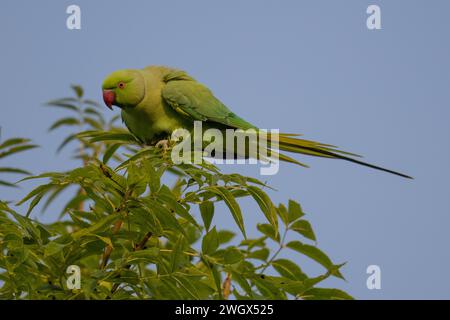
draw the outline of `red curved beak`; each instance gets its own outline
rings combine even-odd
[[[107,107],[112,110],[112,106],[115,102],[115,95],[113,91],[111,90],[103,90],[103,99]]]

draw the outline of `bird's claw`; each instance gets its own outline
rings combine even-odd
[[[156,148],[158,148],[162,149],[163,153],[165,154],[169,148],[170,146],[169,141],[165,139],[158,141],[155,145]]]

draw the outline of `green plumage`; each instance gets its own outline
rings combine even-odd
[[[141,141],[150,144],[154,144],[160,140],[169,138],[172,132],[182,127],[192,132],[194,121],[202,121],[203,129],[215,128],[221,130],[229,128],[244,130],[257,127],[239,117],[214,96],[210,90],[183,71],[161,66],[150,66],[141,70],[133,69],[115,71],[105,79],[102,87],[104,91],[114,92],[114,104],[122,109],[122,118],[129,131],[135,135]],[[409,176],[390,170],[372,165],[355,159],[356,155],[338,150],[333,146],[296,138],[295,135],[279,134],[279,149],[284,151],[322,157],[341,159],[349,161],[409,178]],[[286,161],[302,165],[299,161],[280,153],[280,159]]]

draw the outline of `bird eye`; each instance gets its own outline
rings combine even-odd
[[[119,82],[117,86],[119,86],[117,87],[121,89],[125,88],[125,83],[123,82]]]

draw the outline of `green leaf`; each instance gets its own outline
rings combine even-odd
[[[200,229],[200,227],[195,219],[194,219],[186,208],[178,202],[175,196],[172,192],[170,188],[165,185],[163,185],[158,192],[157,199],[164,204],[181,217],[185,219],[191,223],[193,225]]]
[[[289,223],[289,216],[287,208],[282,204],[279,204],[278,209],[277,207],[277,212],[286,227]]]
[[[150,162],[144,161],[143,164],[144,169],[147,175],[146,176],[150,190],[152,193],[156,193],[161,187],[161,177],[164,172],[166,167],[162,166],[158,168],[154,168],[151,164]],[[131,165],[132,163],[128,164]]]
[[[57,152],[59,152],[69,143],[77,138],[77,134],[74,134],[67,136],[59,146],[58,145]]]
[[[157,238],[163,234],[163,228],[160,222],[157,218],[155,214],[150,210],[146,210],[142,208],[133,208],[130,213],[133,220],[136,225],[138,225],[141,230],[150,230]]]
[[[218,233],[219,240],[219,244],[223,244],[227,243],[232,240],[235,235],[235,233],[228,230],[219,230]]]
[[[300,204],[292,200],[289,200],[289,206],[288,204],[289,209],[288,210],[288,214],[289,222],[291,222],[300,218],[303,216],[304,216],[304,214],[300,205]]]
[[[297,296],[301,294],[307,290],[311,287],[308,281],[295,280],[287,279],[289,278],[271,276],[267,276],[266,275],[265,280],[273,285],[277,288],[281,289],[281,290],[284,294],[285,292],[295,296]]]
[[[112,242],[111,238],[98,235],[99,234],[93,234],[91,235],[99,239],[107,245],[112,247],[112,248],[114,247]]]
[[[46,103],[46,106],[62,108],[77,112],[79,112],[79,108],[73,103],[67,101],[69,100],[65,100],[61,99],[62,100],[56,100],[50,101]]]
[[[45,193],[46,192],[44,192],[35,196],[31,202],[26,214],[26,217],[29,217],[31,213],[34,208],[41,200]]]
[[[103,156],[103,158],[102,162],[106,165],[109,160],[120,147],[122,145],[119,143],[111,145],[107,148]]]
[[[51,172],[47,172],[39,175],[26,177],[18,181],[20,182],[37,179],[48,178],[60,179],[64,177],[66,175],[62,173]]]
[[[117,166],[115,170],[117,171],[121,170],[125,168],[131,163],[143,160],[149,158],[153,158],[157,157],[157,156],[153,147],[147,147],[137,152],[119,165]],[[153,168],[153,171],[155,171],[155,168]]]
[[[286,246],[291,249],[303,254],[304,255],[319,263],[329,271],[335,276],[339,278],[344,279],[343,275],[340,273],[338,265],[334,265],[329,257],[322,251],[316,247],[311,245],[301,243],[300,241],[290,241]]]
[[[18,187],[17,185],[3,180],[0,180],[0,185],[1,185],[9,187]]]
[[[251,252],[247,255],[247,258],[256,259],[264,261],[267,261],[268,257],[269,257],[270,251],[268,248],[260,248],[262,249],[258,249]]]
[[[230,247],[226,249],[225,249],[223,253],[223,256],[224,264],[234,264],[240,262],[244,257],[243,253],[238,249],[235,247]]]
[[[42,244],[42,242],[39,229],[36,227],[33,221],[27,217],[23,217],[23,216],[8,208],[6,208],[8,212],[12,215],[13,215],[16,220],[27,232],[30,237],[34,239],[37,243]]]
[[[176,271],[182,264],[184,256],[183,257],[183,252],[185,244],[185,240],[183,236],[181,235],[180,235],[177,240],[173,248],[173,251],[171,255],[170,264],[170,272],[172,273]]]
[[[83,193],[78,193],[80,194],[77,194],[67,203],[62,211],[61,210],[60,216],[61,216],[65,213],[71,209],[75,209],[79,208],[81,203],[90,199],[87,195]]]
[[[247,246],[248,248],[248,250],[250,250],[255,247],[265,247],[266,245],[265,241],[267,237],[268,236],[264,236],[256,239],[246,239],[242,240],[239,246]]]
[[[173,278],[165,277],[157,280],[151,279],[147,283],[156,288],[154,289],[155,293],[155,299],[172,299],[176,300],[187,299],[182,293],[179,287],[178,288],[175,281]]]
[[[280,237],[278,232],[276,232],[272,226],[273,225],[267,224],[257,224],[257,228],[260,232],[277,242],[280,242]]]
[[[30,142],[30,139],[18,138],[13,138],[9,139],[0,144],[0,149],[5,149],[3,148],[9,147],[13,145],[22,144]]]
[[[120,219],[121,215],[119,213],[115,213],[106,216],[101,219],[88,228],[80,230],[72,234],[73,239],[80,239],[80,238],[89,234],[95,234],[99,232],[104,231],[111,227],[111,225],[115,222]]]
[[[245,238],[246,238],[246,234],[242,215],[241,210],[238,204],[234,198],[230,191],[229,191],[224,187],[216,186],[212,186],[214,187],[208,187],[207,190],[212,192],[220,197],[226,203],[230,210],[235,221],[242,233],[244,237]]]
[[[143,250],[136,251],[129,253],[126,259],[126,264],[130,264],[149,263],[156,263],[159,261],[160,253],[159,248],[155,247],[151,247]]]
[[[47,209],[56,197],[68,187],[69,185],[56,186],[47,198],[44,205],[43,206],[42,210],[43,212],[47,210]]]
[[[66,117],[68,118],[63,118],[54,122],[48,130],[51,131],[58,128],[62,126],[69,126],[78,125],[80,124],[78,119],[71,117]]]
[[[16,168],[4,167],[2,168],[0,168],[0,172],[9,173],[14,173],[19,174],[30,175],[31,173],[25,170]]]
[[[246,293],[249,297],[253,297],[253,293],[252,289],[247,280],[245,277],[243,277],[241,272],[239,271],[234,271],[234,269],[231,273],[233,281],[237,282],[237,283]]]
[[[124,132],[125,133],[116,133],[104,132],[100,132],[90,139],[90,142],[111,141],[123,142],[127,143],[136,143],[137,141],[136,139],[132,134]]]
[[[306,238],[311,240],[316,241],[316,237],[310,223],[308,221],[304,220],[297,220],[290,225],[289,228],[290,229],[297,232],[302,235]]]
[[[188,298],[191,299],[199,300],[198,291],[195,286],[196,285],[193,285],[192,281],[185,277],[173,276],[172,277],[177,283],[179,288],[183,290],[187,295]]]
[[[272,261],[271,264],[278,273],[282,276],[292,280],[305,280],[307,277],[302,271],[298,265],[291,261],[286,259],[279,259]]]
[[[149,201],[147,208],[150,211],[155,215],[165,230],[166,229],[171,229],[178,232],[182,233],[186,238],[187,236],[186,231],[180,224],[173,213],[168,209],[160,204],[156,201]]]
[[[62,251],[65,246],[64,244],[60,244],[55,242],[56,241],[50,241],[45,247],[44,252],[44,256],[46,257],[54,255]]]
[[[247,190],[250,194],[255,200],[258,204],[265,216],[268,221],[272,226],[276,233],[278,233],[278,220],[277,216],[276,209],[268,195],[263,191],[257,187],[251,186],[247,186]]]
[[[82,98],[84,91],[82,87],[78,85],[71,85],[72,90],[73,90],[78,98]]]
[[[353,297],[343,291],[338,289],[324,288],[313,288],[308,290],[299,296],[301,298],[304,300],[353,300]]]
[[[103,125],[98,121],[90,117],[86,117],[88,116],[84,117],[83,118],[83,122],[89,124],[92,128],[97,130],[101,130],[103,129]]]
[[[256,276],[252,278],[252,282],[255,284],[259,291],[265,298],[275,300],[286,299],[286,295],[275,285],[270,281],[268,281],[267,276],[262,275],[260,276]]]
[[[100,104],[97,102],[93,100],[88,99],[84,99],[83,102],[83,104],[89,105],[93,106],[97,108],[101,108]]]
[[[13,147],[7,150],[0,153],[0,158],[5,158],[3,157],[9,156],[13,154],[21,152],[38,147],[37,145],[21,145],[23,146],[19,146]]]
[[[219,240],[217,232],[215,227],[214,227],[208,232],[207,232],[202,241],[202,253],[206,255],[212,255],[218,249],[219,245]]]
[[[97,116],[99,120],[103,123],[104,123],[103,117],[102,113],[101,113],[95,109],[90,107],[88,107],[84,109],[84,113],[87,114],[93,115]],[[100,106],[97,103],[96,102],[96,107]],[[86,104],[86,100],[82,102],[85,104]]]
[[[33,197],[45,192],[50,189],[55,185],[51,183],[48,184],[42,185],[41,185],[35,188],[22,199],[17,203],[18,206],[24,203]],[[30,177],[28,178],[32,178],[34,177]]]
[[[204,224],[206,230],[209,230],[214,214],[214,203],[206,200],[199,204],[200,211]]]
[[[147,188],[147,186],[141,167],[135,164],[131,164],[127,169],[127,180],[126,185],[128,186],[129,190],[133,190],[133,194],[137,196],[139,196],[143,194]]]
[[[20,205],[32,198],[34,198],[33,199],[30,204],[26,215],[28,217],[35,206],[39,203],[42,198],[46,193],[48,191],[55,186],[54,184],[50,183],[51,184],[47,184],[39,186],[33,190],[24,198],[17,203],[17,205]]]
[[[112,278],[111,281],[119,284],[123,282],[129,284],[133,286],[136,286],[140,284],[140,282],[139,275],[134,271],[126,269],[124,269],[120,271],[120,276],[116,278]],[[135,262],[130,262],[130,264],[135,264]]]
[[[202,262],[203,262],[210,272],[212,276],[216,287],[216,291],[218,295],[218,297],[221,301],[223,298],[223,297],[221,285],[221,275],[219,271],[218,270],[217,265],[213,265],[204,259],[202,257]]]

